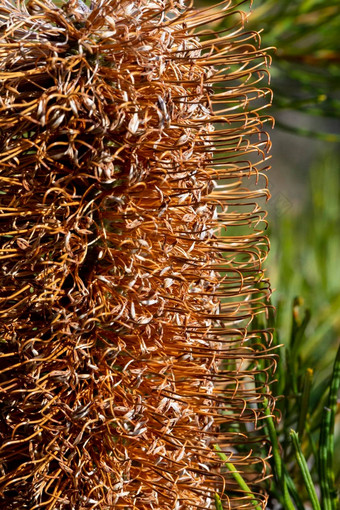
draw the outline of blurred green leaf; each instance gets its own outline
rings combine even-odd
[[[323,410],[323,417],[321,425],[319,448],[319,462],[320,480],[322,500],[324,510],[336,510],[337,501],[336,496],[336,492],[334,484],[334,473],[333,469],[334,453],[334,434],[335,416],[337,408],[337,398],[340,387],[340,346],[335,360],[331,381],[327,405]]]
[[[312,129],[290,123],[280,122],[278,115],[281,110],[294,110],[316,116],[340,118],[340,4],[338,0],[266,0],[254,0],[247,27],[249,31],[263,29],[261,33],[262,47],[276,48],[276,52],[272,51],[273,60],[271,68],[271,87],[274,93],[273,112],[277,125],[281,128],[303,136],[314,137],[330,142],[339,142],[339,134],[333,133],[324,128]],[[227,28],[231,18],[227,17],[221,20],[217,29]],[[205,0],[200,3],[208,4],[210,0]],[[243,4],[242,8],[247,10],[247,4]]]
[[[309,495],[313,510],[321,510],[320,506],[312,479],[309,470],[306,460],[302,452],[297,433],[291,429],[290,434],[292,441],[296,458],[305,484],[305,486]]]

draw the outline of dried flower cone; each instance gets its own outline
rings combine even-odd
[[[273,362],[269,332],[249,328],[253,317],[265,310],[264,299],[270,289],[261,268],[268,246],[261,226],[265,215],[257,201],[269,194],[258,177],[269,144],[259,112],[263,106],[251,102],[271,92],[257,84],[266,76],[266,55],[258,49],[256,34],[246,33],[231,1],[199,13],[180,1],[153,0],[95,0],[90,7],[77,0],[66,3],[47,0],[0,0],[0,111],[1,229],[0,316],[1,336],[0,509],[121,509],[156,510],[212,508],[215,490],[221,491],[224,508],[251,509],[255,498],[264,509],[266,498],[260,483],[267,474],[265,456],[252,437],[251,428],[261,425],[261,402],[268,389]],[[255,494],[244,493],[212,449],[218,442]],[[230,16],[230,28],[218,37],[202,26],[222,16]]]

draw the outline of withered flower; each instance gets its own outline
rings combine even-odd
[[[263,444],[257,444],[251,430],[262,425],[261,402],[269,387],[275,358],[270,349],[270,332],[251,327],[253,317],[265,311],[269,285],[261,266],[268,250],[261,199],[268,196],[264,174],[269,143],[261,111],[271,91],[263,85],[268,57],[259,47],[257,34],[243,31],[244,14],[237,12],[238,5],[230,0],[200,12],[184,0],[93,0],[90,6],[79,0],[0,0],[0,218],[0,319],[1,337],[0,398],[2,414],[0,425],[0,508],[8,510],[124,509],[187,510],[212,508],[215,491],[220,491],[225,509],[251,509],[255,498],[263,509],[267,500],[260,482],[268,475]],[[253,490],[253,496],[243,492],[213,450],[217,442]],[[223,33],[213,34],[207,24],[224,16],[229,20]]]

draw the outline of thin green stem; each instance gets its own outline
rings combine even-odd
[[[266,425],[269,437],[271,442],[273,454],[274,466],[274,470],[278,484],[282,484],[283,491],[283,501],[282,501],[285,510],[295,510],[293,502],[291,498],[288,490],[287,481],[286,477],[283,472],[283,468],[278,439],[273,419],[268,404],[268,400],[264,397],[263,404],[264,410],[266,418]]]
[[[288,473],[286,468],[287,467],[283,466],[284,472],[284,480],[286,481],[286,485],[288,490],[292,497],[296,506],[297,510],[305,510],[303,503],[292,479]]]
[[[223,510],[223,506],[220,498],[218,494],[216,492],[215,494],[215,506],[216,510]]]
[[[327,404],[323,411],[323,417],[321,426],[319,446],[319,471],[321,491],[321,499],[324,510],[336,510],[337,503],[336,492],[334,486],[333,466],[334,452],[334,429],[335,417],[337,406],[337,396],[340,386],[340,347],[339,347],[334,365]]]
[[[307,462],[302,452],[299,440],[298,435],[295,430],[291,430],[290,435],[292,442],[296,459],[298,464],[312,505],[313,510],[321,510],[321,508],[318,500],[313,481],[310,474]]]
[[[282,462],[281,457],[278,440],[275,427],[268,404],[268,400],[264,397],[263,404],[264,410],[266,418],[266,423],[272,447],[274,463],[275,465],[277,478],[279,482],[282,480]]]
[[[231,463],[226,455],[220,449],[219,445],[215,444],[214,447],[216,451],[218,456],[224,461],[225,465],[232,475],[235,480],[243,491],[251,495],[255,499],[252,499],[252,503],[254,506],[254,510],[262,510],[262,506],[258,505],[256,500],[251,490],[235,466]],[[215,500],[216,502],[216,495]]]

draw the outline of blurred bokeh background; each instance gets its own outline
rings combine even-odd
[[[272,142],[270,180],[271,201],[267,204],[271,247],[267,268],[274,291],[272,301],[277,310],[275,321],[276,334],[275,341],[285,346],[279,349],[281,356],[274,393],[286,397],[277,404],[282,417],[278,430],[284,461],[297,489],[295,504],[300,509],[310,509],[306,489],[294,463],[289,433],[291,427],[299,431],[301,445],[307,461],[317,493],[321,494],[321,479],[325,477],[318,452],[321,446],[324,409],[328,402],[334,362],[340,342],[340,6],[339,0],[254,0],[246,30],[261,31],[262,48],[271,48],[268,53],[272,56],[271,85],[274,95],[271,111],[277,125],[270,134]],[[340,484],[340,432],[339,407],[335,399],[334,407],[335,423],[335,449],[329,452],[329,478],[338,488]],[[279,486],[273,482],[268,508],[279,509],[285,508]],[[230,21],[226,19],[214,24],[215,29],[225,28]],[[241,2],[239,9],[249,11],[249,2]],[[215,0],[200,0],[200,4],[213,5]],[[333,494],[333,503],[338,498]]]
[[[271,136],[273,145],[272,155],[271,184],[272,199],[269,205],[269,218],[271,246],[268,268],[274,290],[273,301],[278,310],[276,324],[279,340],[287,346],[281,353],[285,358],[285,369],[294,383],[278,386],[290,400],[290,407],[283,409],[285,422],[281,424],[286,458],[290,460],[288,439],[285,430],[299,422],[299,411],[294,402],[301,407],[303,391],[310,373],[312,381],[306,417],[307,431],[301,441],[312,472],[314,484],[318,490],[321,476],[317,450],[320,446],[320,432],[324,407],[327,401],[333,365],[340,342],[340,67],[340,2],[320,0],[254,0],[252,26],[264,29],[262,39],[264,46],[275,46],[278,50],[273,54],[272,87],[274,94],[272,113],[276,120],[276,127]],[[336,422],[332,476],[339,491],[340,481],[340,425],[338,411]],[[294,350],[295,319],[301,328],[301,341]],[[313,444],[314,452],[307,446],[307,442]],[[299,357],[293,364],[292,355]]]
[[[290,305],[295,297],[299,297],[300,306],[311,311],[311,316],[306,331],[306,340],[300,354],[313,369],[317,380],[321,380],[330,371],[340,336],[340,4],[339,0],[255,0],[247,28],[253,30],[264,29],[261,34],[263,47],[275,47],[277,51],[272,51],[271,85],[274,95],[272,113],[276,122],[276,127],[271,134],[272,144],[272,168],[270,172],[270,186],[272,199],[269,203],[269,229],[272,248],[268,262],[268,268],[274,290],[273,301],[279,308],[278,327],[281,341],[288,343],[292,322],[292,313]]]

